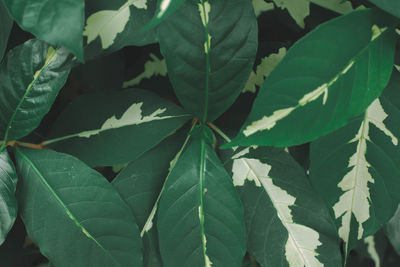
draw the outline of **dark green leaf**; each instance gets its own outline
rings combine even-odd
[[[391,14],[400,18],[400,1],[396,0],[368,0],[373,3],[377,6]]]
[[[340,236],[345,243],[345,253],[355,246],[357,240],[372,235],[386,223],[393,215],[400,201],[400,152],[399,148],[400,128],[400,74],[394,73],[393,78],[381,97],[373,102],[362,116],[354,118],[344,127],[316,141],[311,144],[311,155],[310,177],[315,188],[320,192],[334,212]]]
[[[12,28],[13,22],[4,6],[3,2],[1,0],[0,3],[0,62],[1,62],[5,51],[7,47],[8,39]]]
[[[55,49],[47,44],[37,39],[33,39],[28,41],[9,52],[0,67],[0,138],[6,140],[15,140],[24,137],[37,127],[45,114],[49,111],[59,91],[64,85],[69,73],[71,65],[71,56],[69,52],[62,48]]]
[[[15,196],[16,187],[18,178],[17,177],[14,166],[8,154],[7,150],[3,149],[0,153],[0,245],[4,242],[6,238],[8,233],[12,227],[16,218],[17,214],[17,202]]]
[[[334,267],[341,266],[341,258],[335,226],[331,218],[328,208],[312,188],[302,169],[287,152],[282,149],[274,148],[246,148],[233,156],[233,162],[230,164],[234,183],[239,192],[244,205],[248,240],[248,250],[263,267],[294,266],[305,266],[309,267],[324,266],[330,266]]]
[[[158,0],[157,9],[155,14],[152,20],[142,29],[146,31],[153,27],[157,25],[163,20],[177,10],[180,6],[185,0]]]
[[[396,20],[384,13],[374,9],[367,9],[354,12],[322,24],[295,44],[280,63],[265,80],[256,99],[251,112],[240,133],[228,146],[243,145],[259,145],[290,146],[308,142],[335,130],[345,125],[349,119],[361,114],[382,91],[389,80],[392,70],[396,37],[395,28]]]
[[[113,52],[130,45],[141,46],[157,42],[155,29],[144,32],[140,29],[150,21],[154,13],[156,6],[156,0],[139,0],[135,1],[129,0],[88,0],[86,3],[86,12],[87,16],[85,29],[83,35],[87,37],[87,46],[85,50],[85,58],[92,58],[106,52],[107,53]]]
[[[391,244],[397,253],[398,254],[400,255],[400,208],[398,207],[393,217],[390,219],[385,228],[387,235],[388,239],[389,239]]]
[[[109,166],[126,163],[136,158],[159,143],[166,137],[175,131],[192,117],[172,103],[148,91],[137,89],[131,89],[117,92],[108,92],[85,95],[75,100],[66,108],[53,125],[49,138],[44,144],[53,147],[59,151],[71,154],[76,156],[91,166]]]
[[[82,36],[84,20],[84,0],[59,0],[55,1],[41,0],[2,0],[11,15],[21,28],[32,33],[38,38],[56,46],[63,46],[73,53],[79,60],[83,61],[83,38]]]
[[[22,150],[18,149],[16,154],[18,173],[20,178],[17,196],[22,218],[29,236],[39,247],[41,252],[56,266],[143,266],[140,236],[137,225],[128,207],[108,181],[98,173],[91,169],[74,157],[52,151],[30,150],[26,149]]]
[[[250,1],[225,0],[211,1],[199,0],[201,1],[186,1],[174,14],[159,25],[158,33],[161,51],[166,60],[170,80],[179,99],[185,108],[203,121],[213,121],[218,117],[234,102],[246,83],[253,65],[257,49],[257,24],[253,8]]]
[[[229,176],[226,172],[212,148],[202,139],[194,139],[179,159],[166,180],[159,204],[157,225],[159,234],[161,254],[166,267],[173,266],[224,266],[242,266],[243,257],[245,253],[245,229],[242,205]]]

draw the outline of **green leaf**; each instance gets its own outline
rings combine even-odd
[[[352,120],[344,127],[312,143],[310,155],[311,159],[310,177],[315,188],[320,192],[334,212],[339,235],[345,244],[345,253],[355,246],[356,241],[373,234],[385,224],[393,215],[400,201],[400,185],[398,181],[400,174],[400,152],[399,147],[400,129],[397,125],[400,125],[400,74],[396,73],[381,97],[373,102],[362,116],[357,117]]]
[[[251,1],[220,0],[212,2],[201,0],[199,1],[187,1],[179,8],[175,14],[167,19],[159,26],[158,33],[161,51],[166,60],[170,80],[179,99],[185,108],[203,121],[213,121],[223,113],[236,99],[244,87],[252,68],[257,48],[257,23]]]
[[[386,235],[390,242],[396,252],[400,255],[400,208],[398,207],[394,215],[388,222],[386,225],[385,229],[386,231]]]
[[[98,173],[91,169],[74,157],[52,151],[45,151],[26,149],[18,149],[16,155],[18,173],[20,178],[17,196],[22,218],[26,227],[29,237],[39,246],[41,253],[45,256],[56,266],[142,266],[142,250],[138,227],[128,207],[108,181]]]
[[[228,146],[269,145],[284,147],[308,142],[316,139],[345,125],[349,119],[359,115],[368,107],[375,98],[379,96],[389,80],[393,68],[394,48],[396,41],[396,35],[394,29],[396,21],[391,17],[375,9],[366,9],[345,15],[322,24],[299,41],[290,49],[282,61],[269,75],[262,86],[251,111],[240,133]]]
[[[8,14],[7,10],[6,10],[2,1],[0,1],[0,61],[1,63],[5,50],[6,50],[9,37],[13,25],[13,21]]]
[[[186,0],[158,0],[157,3],[158,1],[156,12],[154,16],[150,22],[143,28],[143,31],[147,31],[151,28],[157,25],[163,20],[176,11],[185,1]]]
[[[59,91],[64,85],[69,73],[71,66],[71,56],[69,52],[62,48],[56,49],[37,39],[32,39],[10,51],[0,66],[0,138],[6,140],[15,140],[24,137],[36,128],[44,116],[50,109]]]
[[[8,233],[11,229],[13,225],[17,215],[17,201],[15,197],[16,186],[18,178],[13,164],[8,154],[7,150],[3,149],[0,153],[0,245],[4,242],[6,238]]]
[[[157,42],[155,29],[144,32],[140,29],[150,21],[155,11],[156,5],[156,0],[116,0],[112,1],[104,0],[88,0],[86,3],[86,11],[87,17],[83,34],[87,39],[87,46],[85,49],[85,58],[92,58],[101,55],[105,49],[107,53],[113,52],[130,45],[141,46]]]
[[[242,262],[245,251],[245,229],[242,205],[229,176],[226,172],[212,148],[202,139],[195,138],[183,153],[167,178],[159,204],[157,225],[159,234],[161,254],[165,266],[242,266]]]
[[[368,0],[373,3],[380,8],[393,15],[399,18],[400,18],[400,2],[396,0]]]
[[[43,144],[54,148],[59,151],[71,154],[78,157],[90,166],[111,166],[128,162],[135,159],[159,143],[166,137],[178,129],[192,117],[174,104],[148,91],[137,89],[123,90],[125,91],[99,93],[82,96],[72,102],[61,114],[54,123],[49,135],[50,140],[46,140]]]
[[[304,266],[308,267],[325,266],[330,266],[334,267],[341,266],[341,258],[338,241],[336,237],[336,228],[330,216],[329,209],[312,188],[302,169],[289,154],[282,149],[274,148],[246,148],[235,154],[230,164],[234,184],[239,192],[244,206],[247,230],[247,244],[248,250],[263,267],[268,266],[274,267],[283,266]]]
[[[166,139],[153,149],[145,153],[140,157],[133,161],[114,179],[112,183],[115,188],[128,205],[135,217],[141,233],[144,249],[144,266],[162,266],[161,258],[158,246],[158,235],[155,224],[156,220],[156,214],[158,203],[158,197],[161,191],[162,186],[172,164],[172,160],[182,145],[185,137],[185,132],[181,131]]]
[[[23,30],[31,32],[38,38],[55,46],[63,46],[73,53],[79,60],[83,61],[83,40],[82,36],[84,20],[84,0],[59,0],[55,1],[41,0],[3,0],[3,1],[9,12],[14,19]]]

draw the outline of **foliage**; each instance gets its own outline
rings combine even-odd
[[[316,267],[321,266],[400,266],[400,74],[398,70],[400,6],[397,0],[145,0],[57,0],[0,0],[0,256],[5,266],[206,266]]]

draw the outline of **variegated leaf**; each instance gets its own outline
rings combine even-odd
[[[393,66],[394,50],[396,41],[395,27],[397,23],[394,18],[376,9],[367,9],[354,12],[329,21],[319,26],[291,47],[284,58],[265,80],[258,94],[251,111],[239,134],[227,147],[257,145],[270,145],[283,147],[296,145],[312,141],[342,127],[351,119],[363,113],[373,100],[379,96],[389,81]]]
[[[400,87],[400,74],[394,73],[390,84],[385,90],[383,95],[372,103],[363,115],[352,120],[343,128],[312,143],[311,148],[311,158],[310,177],[315,187],[325,198],[327,202],[333,209],[336,220],[339,235],[345,244],[345,252],[348,253],[350,249],[354,247],[357,240],[373,234],[385,224],[393,215],[400,200],[400,148],[399,144],[400,132]]]
[[[156,42],[155,30],[144,32],[140,29],[149,22],[155,10],[156,0],[116,0],[112,1],[102,0],[86,0],[87,17],[84,30],[83,35],[87,37],[87,46],[85,52],[85,58],[92,58],[106,52],[110,53],[129,45],[144,45]]]
[[[304,266],[308,267],[327,266],[338,267],[341,263],[341,258],[338,241],[336,237],[336,229],[330,216],[328,207],[322,202],[307,180],[303,170],[288,153],[282,149],[262,147],[264,148],[247,148],[234,155],[231,164],[232,175],[234,184],[239,192],[245,207],[245,216],[247,230],[248,250],[263,267],[294,266],[292,267]]]
[[[126,163],[136,158],[159,143],[166,137],[175,131],[192,117],[174,104],[148,91],[137,89],[129,89],[123,91],[92,94],[80,97],[71,103],[58,118],[54,124],[47,140],[42,144],[76,156],[92,166],[109,166]]]

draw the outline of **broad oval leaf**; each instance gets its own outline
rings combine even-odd
[[[21,28],[32,33],[37,37],[55,46],[63,46],[73,53],[77,58],[83,61],[83,38],[82,36],[84,20],[84,0],[59,0],[55,1],[41,0],[2,0],[11,15]]]
[[[170,80],[178,97],[185,109],[193,113],[203,121],[213,121],[218,117],[233,103],[244,87],[253,65],[257,48],[257,23],[251,1],[221,0],[212,2],[201,0],[197,1],[186,1],[174,14],[159,25],[158,34],[161,51],[166,60]]]
[[[11,229],[14,223],[17,216],[17,201],[15,197],[16,186],[18,178],[13,164],[8,154],[7,150],[3,149],[0,153],[0,245],[4,242],[6,238],[8,233]]]
[[[231,163],[227,166],[231,166],[233,182],[240,194],[245,210],[248,250],[263,267],[294,266],[304,266],[308,267],[329,266],[335,267],[340,266],[342,261],[335,226],[330,215],[329,210],[311,186],[302,169],[289,154],[282,149],[274,148],[245,148],[233,156]]]
[[[7,10],[6,10],[2,1],[0,1],[0,62],[2,61],[5,50],[6,50],[9,37],[13,25],[13,21],[8,14]]]
[[[142,27],[150,21],[155,11],[156,0],[116,0],[112,1],[104,0],[88,0],[86,3],[86,12],[87,16],[83,34],[87,39],[87,45],[85,48],[85,58],[89,59],[100,55],[105,52],[110,53],[130,45],[141,46],[157,42],[156,33],[154,29],[149,31],[143,32]]]
[[[17,196],[21,214],[29,236],[39,247],[42,254],[46,256],[55,266],[143,266],[142,259],[142,249],[138,227],[128,207],[108,181],[98,173],[87,166],[74,157],[53,151],[45,151],[26,149],[18,149],[16,153],[17,169],[20,178],[18,187]]]
[[[6,140],[15,140],[24,137],[36,128],[44,116],[50,109],[59,91],[65,83],[71,67],[71,54],[66,50],[62,48],[54,48],[43,42],[37,39],[32,39],[10,51],[0,66],[0,138]]]
[[[344,242],[346,253],[353,248],[357,240],[372,235],[386,223],[393,215],[400,201],[400,151],[399,147],[400,129],[400,93],[399,89],[400,75],[396,73],[381,97],[373,102],[362,116],[357,117],[352,120],[344,127],[312,143],[311,148],[311,156],[310,177],[315,188],[323,195],[329,206],[333,208],[339,235]]]
[[[400,18],[400,2],[396,0],[368,0],[373,3],[380,8],[397,17]]]
[[[203,139],[195,138],[180,157],[166,180],[159,204],[157,225],[159,234],[161,253],[165,267],[174,266],[242,266],[242,262],[245,251],[245,230],[243,210],[240,200],[229,176],[223,167],[214,151]]]
[[[53,125],[49,135],[49,140],[43,142],[44,145],[52,147],[62,152],[72,154],[91,166],[110,166],[126,163],[136,158],[159,143],[166,137],[178,129],[192,117],[174,104],[148,91],[137,89],[130,89],[125,91],[96,93],[82,96],[71,103],[61,114]]]
[[[144,266],[162,266],[161,258],[158,245],[158,235],[156,227],[156,216],[158,205],[159,195],[166,177],[172,167],[172,162],[179,149],[184,142],[184,137],[185,131],[181,131],[168,138],[155,147],[127,165],[112,182],[114,187],[129,206],[137,221],[143,242],[144,252]]]
[[[228,146],[244,145],[270,145],[284,147],[308,142],[344,126],[348,120],[361,114],[375,98],[380,95],[389,80],[392,71],[395,45],[396,41],[395,27],[396,21],[386,14],[374,9],[368,9],[354,12],[322,24],[299,41],[290,49],[282,61],[269,75],[262,86],[251,111],[239,135]]]

